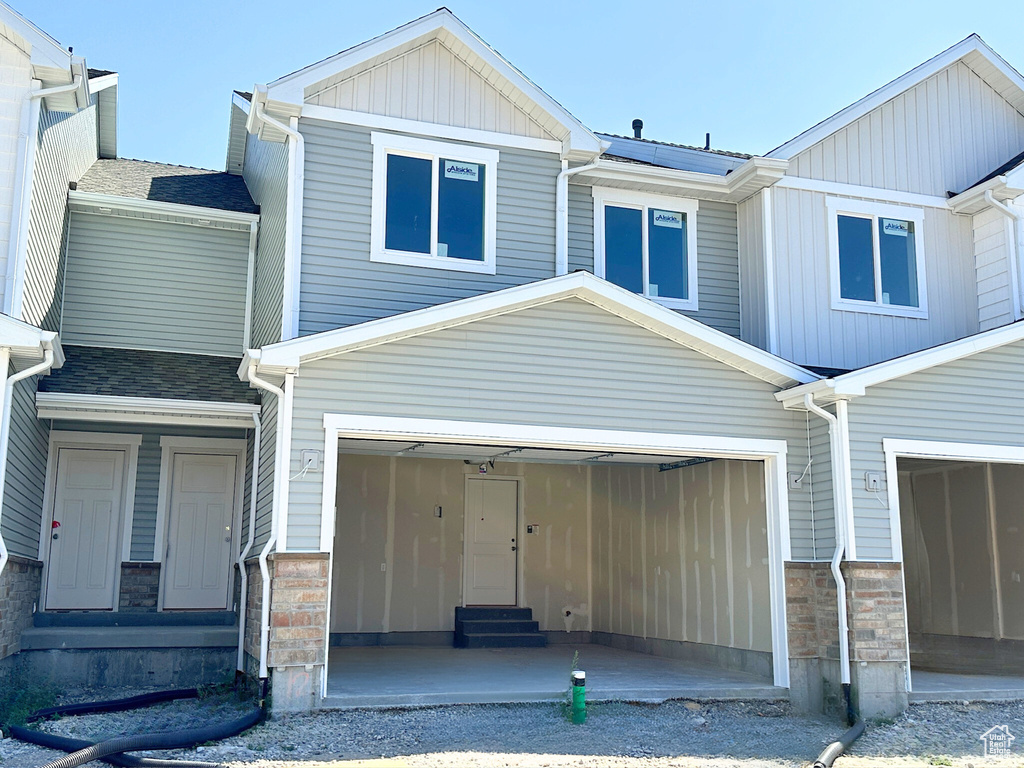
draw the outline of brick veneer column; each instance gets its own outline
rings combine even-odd
[[[22,632],[32,624],[33,605],[38,601],[40,596],[42,564],[37,561],[11,556],[0,578],[0,661],[20,651],[20,640]]]
[[[155,612],[158,606],[161,563],[131,562],[121,564],[121,577],[119,601],[119,610],[125,612]]]

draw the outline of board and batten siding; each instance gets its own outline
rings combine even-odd
[[[984,331],[1012,322],[1016,319],[1013,292],[1017,290],[1009,256],[1015,242],[1013,228],[1015,224],[997,210],[990,209],[973,216],[973,230],[977,285],[979,330]]]
[[[305,364],[294,381],[293,434],[287,470],[291,476],[300,471],[302,449],[324,449],[324,413],[340,413],[707,435],[788,440],[789,470],[800,472],[808,461],[805,415],[785,410],[772,396],[777,388],[578,300],[565,300]],[[322,475],[311,473],[290,482],[288,549],[319,550]],[[813,558],[809,494],[802,490],[790,492],[791,539],[795,557]]]
[[[108,347],[146,349],[220,355],[241,355],[244,340],[249,232],[176,224],[140,218],[71,213],[61,336],[64,343]]]
[[[961,192],[1019,153],[1024,145],[1024,117],[963,62],[956,62],[795,156],[790,163],[789,175],[945,197],[948,191]]]
[[[696,221],[697,230],[698,310],[680,312],[737,338],[740,334],[740,303],[737,220],[736,205],[729,203],[700,200]],[[594,204],[591,188],[580,185],[569,185],[568,242],[569,270],[581,269],[594,272]]]
[[[864,488],[865,472],[879,472],[886,482],[897,482],[897,478],[886,478],[882,439],[890,438],[1018,446],[1024,445],[1024,410],[1021,406],[1021,383],[1024,379],[1024,342],[1018,342],[868,388],[866,396],[852,400],[849,405],[850,442],[858,559],[883,560],[892,558],[890,517],[885,490],[878,496]]]
[[[773,220],[775,280],[778,311],[779,356],[799,364],[847,369],[854,369],[977,333],[978,321],[973,235],[970,218],[934,207],[922,208],[924,219],[922,237],[928,317],[923,319],[832,309],[826,194],[801,190],[777,188],[773,190]]]
[[[12,554],[34,560],[38,558],[40,530],[50,429],[49,423],[36,417],[35,398],[37,376],[15,383],[11,405],[7,474],[3,502],[2,531],[6,545]]]
[[[252,313],[251,346],[255,349],[282,339],[284,266],[287,215],[288,151],[286,144],[264,141],[251,134],[246,136],[243,177],[252,198],[260,207],[260,220],[254,270],[254,284]]]
[[[556,178],[562,166],[556,154],[501,147],[497,173],[496,275],[488,275],[370,261],[372,154],[369,128],[305,119],[299,121],[305,142],[305,174],[299,335],[309,335],[554,276]]]
[[[0,36],[0,74],[4,88],[0,91],[0,274],[7,275],[8,269],[7,262],[11,222],[14,214],[14,190],[17,171],[17,157],[21,112],[25,103],[25,95],[31,87],[32,72],[29,55],[11,40]],[[0,287],[0,306],[3,306],[6,281]]]
[[[59,330],[64,278],[63,248],[67,229],[67,202],[69,182],[78,181],[97,159],[98,151],[96,96],[92,105],[76,113],[42,111],[40,118],[26,256],[26,269],[22,310],[22,319],[47,330]]]

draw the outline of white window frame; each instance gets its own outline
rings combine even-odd
[[[597,276],[606,279],[605,240],[605,205],[637,209],[642,211],[643,296],[671,309],[697,311],[699,307],[698,294],[697,216],[699,202],[695,199],[652,194],[637,191],[595,187],[591,188],[594,201],[594,269]],[[687,250],[687,266],[689,297],[685,299],[650,295],[649,286],[648,216],[647,211],[651,207],[686,214]]]
[[[374,131],[370,134],[373,151],[371,229],[370,261],[376,262],[484,274],[496,274],[497,168],[500,152],[495,149],[457,144]],[[437,255],[439,159],[443,157],[478,164],[485,166],[484,213],[484,261],[473,261]],[[427,159],[433,162],[432,185],[430,254],[425,254],[387,249],[385,245],[386,223],[386,183],[387,157],[391,154]]]
[[[922,209],[871,201],[832,197],[827,197],[829,258],[832,309],[890,316],[924,319],[928,317],[925,265],[924,213]],[[919,307],[912,307],[883,303],[881,299],[882,293],[878,222],[879,218],[891,218],[914,222],[916,273]],[[872,221],[873,258],[876,301],[866,301],[844,298],[841,294],[841,270],[839,250],[838,215],[844,215],[868,219]]]

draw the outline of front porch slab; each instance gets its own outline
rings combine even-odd
[[[930,702],[997,701],[1024,700],[1024,676],[988,675],[937,672],[912,669],[912,690],[909,695],[909,702],[914,703]]]
[[[328,694],[323,708],[336,709],[488,703],[514,703],[563,700],[567,693],[574,651],[579,650],[578,666],[587,673],[588,701],[663,701],[671,699],[749,699],[772,700],[789,698],[787,689],[772,686],[772,681],[752,674],[590,644],[509,649],[466,649],[411,647],[355,647],[331,649],[329,660]]]

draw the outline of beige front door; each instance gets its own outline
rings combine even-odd
[[[467,482],[466,509],[465,588],[464,605],[515,606],[517,601],[517,578],[518,482],[513,479],[483,478],[468,478]]]
[[[172,461],[167,530],[167,543],[164,562],[162,608],[168,609],[225,610],[228,606],[228,585],[232,564],[232,528],[235,505],[237,456],[174,453]]]
[[[47,610],[113,610],[115,603],[116,576],[120,563],[119,549],[127,452],[123,450],[58,448],[49,544],[45,606]]]

